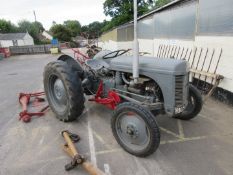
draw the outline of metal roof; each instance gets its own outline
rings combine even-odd
[[[183,1],[192,1],[190,0],[172,0],[171,2],[159,8],[153,10],[139,17],[138,16],[138,20],[140,20],[144,18],[154,14],[155,13],[163,10],[176,4]]]
[[[159,8],[153,10],[143,15],[138,17],[138,21],[140,21],[142,19],[152,15],[156,13],[157,12],[164,10],[169,7],[171,7],[181,2],[186,1],[193,1],[191,0],[172,0],[171,2]],[[102,33],[104,34],[109,32],[115,29],[118,29],[123,28],[128,26],[133,25],[133,21],[129,21],[129,22],[123,24],[115,27],[106,32]]]
[[[24,37],[27,33],[7,33],[5,34],[0,34],[0,40],[14,40],[23,39]]]

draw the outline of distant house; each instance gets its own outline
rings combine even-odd
[[[73,41],[79,44],[80,47],[85,47],[88,43],[88,39],[85,38],[81,36],[76,36],[78,37],[73,38]]]
[[[54,39],[53,38],[53,36],[47,31],[43,31],[42,35],[45,39],[50,40]]]
[[[21,46],[30,45],[34,45],[34,41],[32,37],[28,34],[30,33],[8,33],[4,34],[0,34],[0,49],[2,46],[2,48],[6,47],[15,46]]]

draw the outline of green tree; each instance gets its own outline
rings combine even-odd
[[[101,30],[103,26],[103,23],[95,21],[95,22],[90,23],[88,26],[88,31],[91,39],[92,38],[96,38],[101,34]]]
[[[11,33],[19,31],[18,30],[16,26],[9,21],[3,20],[5,19],[0,19],[0,33]]]
[[[81,30],[80,35],[84,37],[89,39],[89,29],[88,25],[85,25],[81,27]]]
[[[102,30],[106,27],[105,26],[110,22],[105,20],[103,22],[99,22],[97,21],[93,22],[88,25],[82,26],[81,31],[81,35],[87,38],[88,37],[90,39],[99,37],[103,32],[105,30]]]
[[[68,28],[71,32],[72,37],[76,37],[79,33],[80,35],[81,29],[81,25],[79,21],[75,20],[68,20],[64,22],[64,26]]]
[[[18,27],[19,32],[28,32],[33,38],[36,44],[37,42],[37,44],[40,43],[40,39],[39,37],[40,33],[44,31],[44,29],[43,25],[39,22],[32,22],[25,20],[23,20],[19,22],[18,25],[20,27]]]
[[[171,2],[173,0],[157,0],[156,3],[156,8],[162,7],[163,6]]]
[[[81,27],[81,32],[88,32],[88,25],[85,25]]]
[[[61,24],[57,24],[53,25],[50,29],[50,32],[52,32],[53,36],[59,40],[61,41],[70,42],[72,37],[72,34],[70,30],[65,26]]]
[[[104,11],[105,15],[112,17],[113,22],[114,24],[113,26],[122,24],[129,21],[133,19],[134,10],[133,7],[133,1],[131,0],[106,0],[104,3]],[[147,12],[154,6],[155,2],[154,0],[139,0],[137,1],[138,7],[138,16],[142,15]]]
[[[108,31],[109,30],[115,27],[130,21],[133,20],[134,9],[133,8],[133,1],[131,0],[105,0],[104,5],[104,12],[106,16],[108,16],[112,17],[111,21],[107,22],[103,25],[102,32]],[[140,16],[152,10],[153,9],[163,6],[172,1],[173,0],[137,0],[138,8],[138,16]]]
[[[33,22],[32,25],[34,25],[39,31],[41,33],[45,30],[42,24],[43,23],[41,23],[37,21],[35,22]]]

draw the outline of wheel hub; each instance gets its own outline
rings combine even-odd
[[[66,100],[65,88],[64,87],[63,82],[59,79],[57,79],[54,84],[54,94],[57,100],[61,102],[63,104],[65,104]]]
[[[130,124],[127,126],[126,132],[129,136],[133,138],[137,138],[138,136],[138,131],[136,127]]]
[[[148,134],[146,123],[142,120],[140,116],[135,113],[130,111],[133,114],[128,115],[128,112],[125,112],[121,115],[117,121],[118,129],[117,131],[119,135],[119,136],[124,143],[125,144],[132,148],[140,150],[141,149],[146,146],[149,142],[149,137],[150,139],[149,132]]]

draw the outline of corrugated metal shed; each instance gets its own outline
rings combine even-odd
[[[102,34],[102,35],[100,39],[102,42],[112,40],[113,41],[117,41],[117,29],[114,29],[106,33]]]
[[[198,28],[198,35],[213,35],[222,36],[220,35],[228,36],[232,36],[233,34],[233,0],[200,0],[199,3],[199,14],[198,19],[199,23]]]
[[[134,33],[133,28],[134,27],[132,23],[125,25],[118,28],[117,29],[117,41],[133,41],[134,37]]]
[[[196,8],[197,0],[175,0],[170,3],[160,8],[154,10],[138,18],[138,37],[141,39],[151,39],[155,37],[160,38],[176,38],[189,39],[193,39],[195,34],[196,16]],[[117,41],[121,42],[124,41],[132,41],[134,37],[133,36],[133,21],[126,23],[115,28],[117,31]],[[109,34],[113,32],[110,31],[102,35],[105,36]]]
[[[171,7],[167,10],[159,11],[155,14],[154,15],[154,37],[157,38],[162,38],[175,39],[173,38],[180,39],[194,39],[196,26],[196,17],[197,1],[193,0],[188,0],[190,1],[185,1],[185,3],[181,3]],[[144,18],[142,21],[145,20]]]
[[[149,12],[146,14],[139,17],[138,20],[140,20],[147,17],[152,15],[156,13],[157,12],[164,10],[167,8],[168,8],[181,2],[188,1],[190,0],[174,0],[169,3],[159,8],[155,9],[150,12]]]

